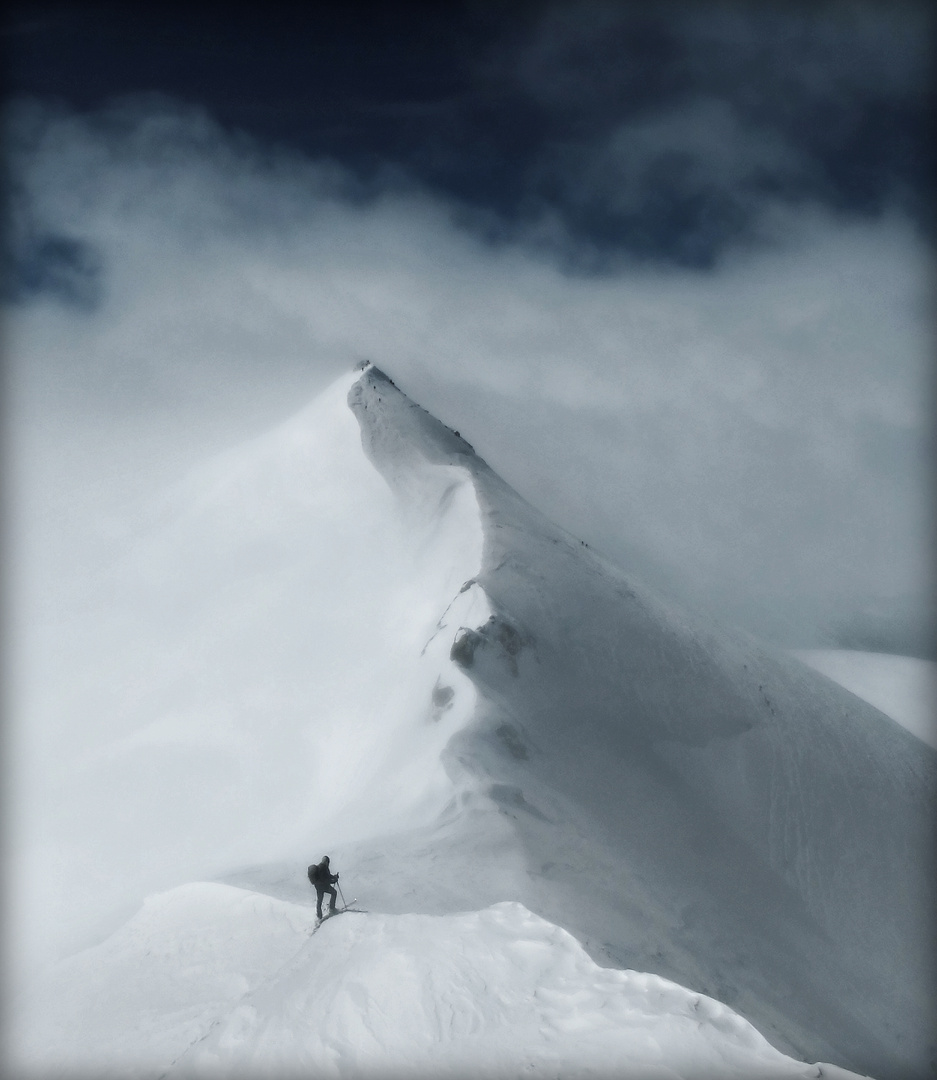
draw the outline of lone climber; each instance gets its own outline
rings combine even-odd
[[[310,883],[315,887],[317,896],[317,917],[322,920],[322,902],[324,893],[330,893],[329,915],[336,911],[336,891],[331,884],[339,880],[339,874],[331,874],[329,867],[329,857],[325,855],[320,863],[309,866],[307,872]]]

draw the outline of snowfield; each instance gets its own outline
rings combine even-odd
[[[370,365],[344,378],[281,427],[214,459],[125,521],[120,556],[93,577],[54,591],[20,574],[15,599],[24,624],[12,694],[14,791],[8,896],[9,1068],[16,1075],[414,1075],[723,1077],[875,1075],[880,1080],[935,1074],[934,870],[937,752],[902,725],[793,657],[775,653],[743,634],[687,615],[550,523],[498,477],[464,440],[416,405]],[[327,852],[357,908],[314,929],[314,899],[304,868]]]
[[[47,1004],[57,1021],[36,1031],[50,1068],[123,1077],[213,1075],[351,1077],[384,1076],[575,1077],[650,1077],[793,1078],[820,1076],[819,1070],[778,1054],[753,1027],[724,1005],[652,974],[599,968],[570,934],[510,901],[478,911],[444,916],[379,914],[349,911],[316,927],[308,907],[217,884],[195,883],[149,898],[138,914],[102,944],[60,963]],[[824,1065],[822,1076],[844,1078],[853,1074]],[[107,1071],[101,1071],[101,1045],[108,1046]]]

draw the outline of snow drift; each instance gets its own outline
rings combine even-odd
[[[890,1078],[934,1070],[933,853],[937,754],[891,719],[797,661],[667,604],[541,516],[491,471],[466,442],[413,403],[372,365],[342,380],[281,428],[217,458],[152,504],[127,527],[124,558],[68,597],[58,596],[32,630],[20,679],[11,953],[16,978],[29,983],[20,1015],[24,1058],[41,1070],[93,1027],[81,989],[93,968],[102,1001],[142,986],[107,1042],[95,1037],[86,1065],[162,1069],[194,1041],[206,1067],[284,1064],[283,1054],[355,1075],[354,1030],[386,991],[339,961],[360,948],[378,966],[404,944],[413,956],[406,994],[449,969],[454,1027],[443,1033],[425,993],[410,1035],[371,1024],[371,1063],[450,1041],[452,1067],[472,1056],[509,1072],[526,1063],[557,1070],[571,1059],[553,1045],[601,1048],[606,1070],[622,1076],[629,1061],[653,1065],[647,1034],[617,1042],[611,1029],[628,1025],[606,994],[681,984],[655,1014],[666,1027],[693,997],[725,1003],[785,1053]],[[565,990],[585,1003],[578,1036],[530,989],[550,972],[536,962],[513,984],[499,945],[486,1001],[474,1043],[460,1013],[485,979],[467,958],[496,932],[523,942],[530,933],[576,970]],[[297,946],[311,911],[304,866],[326,852],[372,914],[343,916]],[[742,1021],[707,1005],[725,1039],[713,1053],[691,1040],[700,1067],[664,1052],[657,1064],[681,1076],[728,1075],[749,1051],[783,1069]],[[312,984],[332,937],[345,1042],[332,1042]],[[500,1026],[508,1016],[541,1032],[522,1058],[505,1056]],[[149,955],[168,958],[152,985],[130,978]],[[512,995],[534,995],[533,1012],[511,1013]],[[558,926],[574,935],[594,963],[587,964]],[[244,912],[263,923],[245,931]]]

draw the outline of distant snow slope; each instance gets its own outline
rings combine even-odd
[[[937,748],[937,662],[918,658],[847,650],[805,650],[794,653],[806,663],[882,711],[931,746]]]
[[[107,1077],[214,1075],[349,1077],[606,1077],[717,1077],[727,1080],[816,1078],[818,1070],[781,1055],[750,1025],[725,1005],[654,975],[596,967],[572,936],[513,902],[501,903],[480,911],[444,916],[346,913],[315,927],[309,908],[217,884],[194,883],[151,897],[133,919],[101,944],[58,965],[55,993],[33,1004],[32,1015],[46,1013],[25,1056],[49,1068]],[[822,1075],[843,1080],[853,1075],[824,1064]],[[100,1046],[110,1048],[106,1066],[101,1066]]]

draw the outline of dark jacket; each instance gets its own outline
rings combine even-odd
[[[316,886],[325,886],[333,883],[338,880],[338,874],[331,874],[326,863],[323,861],[322,863],[313,865],[308,868],[308,876],[311,883]]]

